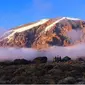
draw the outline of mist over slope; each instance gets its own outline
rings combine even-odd
[[[85,50],[84,52],[85,48],[85,44],[84,43],[80,43],[82,44],[78,44],[73,46],[64,47],[58,46],[54,46],[47,49],[42,50],[38,50],[30,48],[0,48],[0,61],[9,60],[20,59],[25,58],[23,59],[31,60],[37,57],[41,56],[41,57],[45,56],[49,59],[47,60],[53,60],[54,57],[58,55],[60,55],[63,59],[64,56],[68,56],[73,59],[80,58],[78,57],[83,57],[84,59],[85,54]]]

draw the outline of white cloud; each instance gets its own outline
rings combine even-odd
[[[75,43],[74,42],[81,39],[83,35],[82,31],[80,30],[76,30],[72,29],[71,31],[67,32],[67,36],[70,38],[71,42]]]
[[[28,60],[32,60],[37,57],[42,56],[40,57],[45,56],[49,59],[47,60],[53,60],[54,57],[58,55],[60,55],[63,59],[63,57],[68,56],[73,59],[75,59],[81,57],[85,58],[85,51],[84,53],[85,47],[85,43],[80,43],[82,44],[78,44],[73,46],[64,47],[60,46],[54,46],[50,48],[43,50],[38,50],[30,48],[0,48],[0,61],[5,60],[9,60],[20,59],[18,58],[22,59],[23,58]]]

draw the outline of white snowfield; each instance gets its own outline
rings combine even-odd
[[[77,18],[65,17],[66,19],[73,20],[79,20],[81,19]]]
[[[54,25],[65,19],[72,20],[81,20],[77,18],[64,17],[56,21],[50,25],[45,28],[45,31],[47,31],[51,29]]]
[[[28,30],[32,28],[40,25],[45,23],[50,19],[43,19],[38,22],[28,26],[22,27],[18,29],[13,30],[14,32],[10,34],[7,38],[9,38],[15,34],[17,31],[18,33],[21,32]]]
[[[18,28],[20,29],[16,29],[12,30],[14,29],[7,31],[9,32],[5,32],[1,37],[1,40],[4,39],[8,38],[9,40],[10,42],[10,40],[15,33],[17,33],[25,31],[30,29],[34,29],[32,28],[43,24],[50,20],[51,19],[43,19],[33,24],[26,26]],[[55,24],[60,22],[61,21],[65,19],[72,20],[81,20],[77,18],[63,17],[59,19],[54,22],[50,25],[45,28],[44,32],[45,32],[51,29]]]
[[[0,37],[0,41],[3,40],[3,37],[4,39],[8,37],[6,36],[9,36],[13,31],[14,30],[10,30],[6,32],[1,36]]]
[[[31,29],[34,27],[41,25],[47,22],[49,19],[43,19],[41,20],[36,23],[32,24],[28,26],[22,27],[18,29],[10,30],[6,32],[0,37],[1,39],[0,40],[8,38],[10,41],[11,37],[12,36],[16,33],[19,32],[17,33],[21,32]]]

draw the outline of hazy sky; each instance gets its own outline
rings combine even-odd
[[[6,28],[6,29],[18,26],[19,25],[21,25],[29,22],[36,21],[43,18],[52,18],[64,16],[72,17],[76,17],[81,19],[85,19],[85,0],[0,0],[0,28]]]

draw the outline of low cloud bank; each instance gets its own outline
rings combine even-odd
[[[34,49],[28,48],[0,48],[0,61],[9,60],[20,59],[25,58],[23,59],[31,60],[36,57],[38,56],[38,51]]]
[[[40,57],[45,56],[49,59],[47,60],[53,60],[53,56],[54,57],[58,55],[60,55],[63,59],[64,56],[68,56],[72,58],[73,59],[80,58],[78,57],[83,57],[84,59],[85,53],[85,44],[84,43],[80,43],[82,44],[78,44],[73,46],[64,47],[58,46],[54,46],[44,50],[38,50],[30,48],[0,48],[0,61],[11,60],[18,59],[22,59],[23,58],[29,60],[31,60],[37,57],[42,56]]]
[[[47,57],[50,57],[50,59],[52,59],[52,57],[54,57],[54,56],[59,55],[63,58],[63,57],[68,56],[72,59],[80,58],[80,57],[85,58],[85,44],[83,43],[72,46],[68,46],[68,47],[59,47],[59,46],[55,46],[48,49],[46,49],[46,52],[45,52],[46,54],[45,54]],[[52,56],[52,57],[51,57]]]

